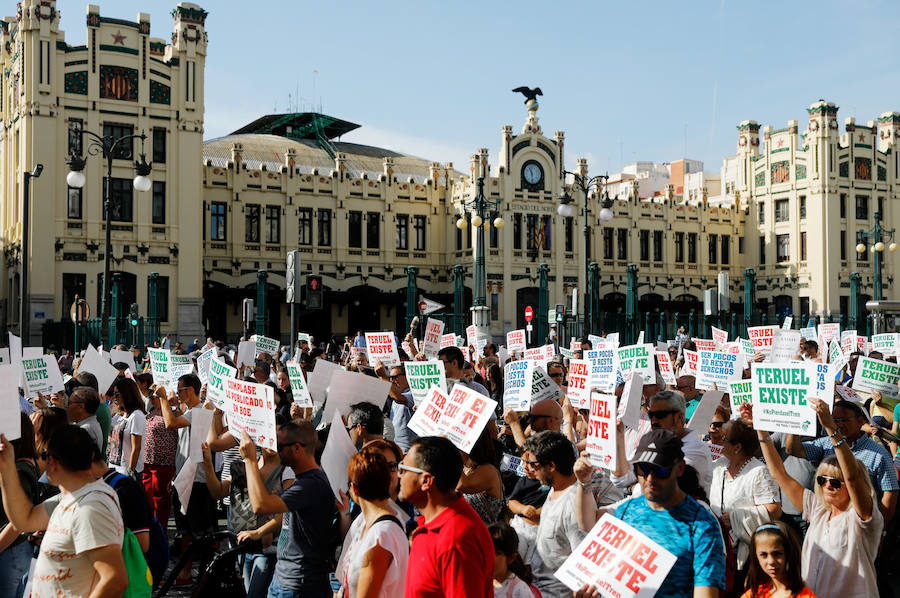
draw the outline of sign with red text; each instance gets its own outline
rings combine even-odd
[[[570,362],[568,376],[568,389],[566,395],[571,404],[577,409],[589,408],[591,389],[590,385],[591,371],[590,364],[587,360],[571,359]]]
[[[441,339],[444,329],[444,322],[437,319],[429,318],[427,321],[423,343],[423,352],[428,359],[436,358],[438,352],[441,347]]]
[[[474,324],[466,327],[465,331],[466,333],[466,340],[467,346],[475,347],[476,343],[476,336],[477,330]]]
[[[657,351],[655,355],[657,362],[659,371],[666,385],[676,385],[676,379],[674,375],[674,370],[672,366],[670,357],[668,352],[663,351]]]
[[[840,322],[829,323],[819,324],[817,328],[821,341],[818,346],[827,346],[833,339],[840,338]]]
[[[674,555],[633,527],[606,512],[573,551],[554,575],[574,592],[585,585],[592,585],[606,598],[650,598],[656,594],[677,559]]]
[[[682,351],[684,359],[684,363],[680,375],[685,376],[692,376],[696,377],[698,374],[698,353],[684,348]]]
[[[247,382],[233,378],[226,378],[225,383],[225,398],[229,431],[234,437],[240,440],[242,431],[246,431],[258,446],[272,450],[277,450],[273,389],[270,385]]]
[[[721,349],[727,343],[728,339],[728,331],[720,329],[712,325],[712,336],[715,343],[717,349]]]
[[[442,334],[440,342],[440,348],[442,349],[448,347],[452,347],[456,346],[456,335],[452,333],[448,334]]]
[[[458,383],[453,388],[448,395],[433,387],[423,403],[419,405],[413,416],[409,421],[408,427],[420,436],[440,436],[448,439],[463,452],[469,453],[486,425],[497,404],[496,401]]]
[[[387,367],[391,367],[396,365],[400,365],[400,361],[393,332],[386,332],[372,333],[366,332],[365,334],[369,363],[374,366],[375,360],[380,360]]]
[[[747,328],[749,338],[753,345],[754,351],[757,353],[769,354],[772,349],[776,326],[758,326]]]
[[[716,348],[716,343],[713,339],[708,339],[692,338],[698,352],[706,350],[707,351],[714,351]]]
[[[616,423],[615,419],[616,409],[616,399],[614,395],[592,392],[590,396],[590,406],[587,442],[586,446],[590,461],[593,465],[612,470],[616,470]]]
[[[840,337],[840,343],[842,350],[845,354],[849,354],[855,350],[857,345],[857,330],[846,330],[841,332]]]
[[[507,348],[510,351],[515,351],[523,354],[526,348],[526,337],[524,328],[511,331],[507,332],[506,336]]]

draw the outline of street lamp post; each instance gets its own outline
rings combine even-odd
[[[484,239],[484,231],[490,228],[491,224],[497,229],[502,229],[505,223],[499,213],[501,199],[490,200],[484,196],[484,177],[480,176],[477,180],[477,192],[475,198],[461,203],[464,210],[474,212],[470,222],[476,230],[476,240],[475,275],[473,295],[472,318],[473,324],[477,326],[487,326],[489,321],[486,300],[486,269]],[[468,227],[467,219],[462,215],[456,222],[457,229],[464,230]]]
[[[881,226],[881,211],[874,211],[874,227],[870,231],[857,231],[857,242],[856,251],[862,255],[867,249],[874,254],[873,277],[873,300],[881,302],[883,293],[882,280],[882,261],[885,248],[892,252],[898,251],[898,244],[893,241],[895,229],[886,229]],[[866,241],[873,243],[867,248]],[[885,242],[889,243],[886,247]]]
[[[31,172],[25,171],[23,175],[23,208],[21,254],[21,265],[19,297],[19,315],[20,323],[19,335],[27,347],[30,342],[30,304],[28,296],[28,279],[30,255],[30,185],[31,179],[40,177],[44,164],[38,163]]]
[[[583,308],[585,312],[585,318],[584,335],[593,334],[595,329],[594,322],[596,315],[593,310],[594,305],[588,291],[588,281],[590,277],[590,242],[591,236],[589,198],[592,192],[602,196],[601,208],[597,216],[604,222],[611,220],[613,216],[612,203],[605,188],[609,175],[599,175],[589,178],[586,173],[579,173],[564,171],[564,175],[573,175],[573,186],[582,192],[584,203],[581,212],[584,222],[584,260],[585,282]],[[564,186],[560,194],[557,211],[560,216],[571,217],[575,214],[574,200]],[[595,283],[599,285],[599,276]]]
[[[126,145],[136,138],[142,141],[142,150],[140,160],[133,163],[136,175],[133,180],[133,186],[136,191],[143,192],[150,190],[153,182],[148,178],[152,168],[151,164],[146,162],[143,146],[146,137],[145,133],[120,136],[107,135],[103,136],[83,129],[76,132],[88,135],[87,154],[92,155],[100,154],[106,159],[107,171],[104,191],[105,235],[104,269],[101,314],[101,338],[104,337],[102,330],[106,330],[104,344],[111,347],[108,324],[111,288],[110,273],[110,264],[112,251],[111,232],[112,212],[112,172],[114,159],[132,159],[134,154],[133,149]],[[82,188],[87,180],[83,172],[87,159],[83,156],[70,155],[67,160],[69,171],[66,180],[69,187]]]

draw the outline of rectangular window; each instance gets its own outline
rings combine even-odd
[[[491,293],[491,305],[490,310],[491,316],[491,320],[496,321],[499,317],[499,293]]]
[[[882,218],[883,218],[884,214],[884,197],[879,197],[877,200],[877,209]]]
[[[613,259],[613,230],[607,227],[603,229],[603,251],[604,259],[610,260]]]
[[[158,164],[164,164],[166,161],[166,129],[162,128],[154,128],[152,132],[152,162]]]
[[[765,203],[758,203],[758,224],[765,224]]]
[[[366,216],[366,247],[369,249],[378,249],[380,246],[380,214],[377,212],[368,212]]]
[[[649,261],[650,246],[649,235],[650,237],[649,231],[645,230],[639,230],[639,245],[640,261]]]
[[[317,212],[318,223],[317,227],[318,235],[318,245],[325,247],[331,246],[332,232],[332,213],[331,209],[327,209],[319,208]]]
[[[210,208],[210,240],[217,241],[226,241],[226,204],[223,202],[212,202]]]
[[[675,263],[684,263],[684,232],[675,232]]]
[[[868,196],[860,195],[856,195],[856,220],[867,220],[869,216]]]
[[[840,218],[846,218],[846,194],[842,193],[841,192],[839,202]]]
[[[654,261],[659,262],[663,262],[663,231],[655,230],[653,233],[653,257]]]
[[[123,138],[134,134],[134,129],[132,125],[116,124],[104,124],[103,129],[103,133],[104,137]],[[131,139],[122,139],[116,146],[112,153],[113,159],[132,159],[133,155],[133,138]]]
[[[809,316],[809,297],[802,297],[802,295],[799,299],[800,317],[802,319]],[[845,307],[843,305],[841,308],[841,313],[848,313]]]
[[[744,253],[744,237],[739,237],[738,240],[738,250],[739,254],[743,255]]]
[[[869,260],[869,253],[868,246],[866,246],[867,248],[866,250],[860,253],[855,251],[855,246],[854,249],[855,254],[856,252],[858,262],[868,262]]]
[[[168,302],[169,288],[169,277],[165,276],[159,276],[157,284],[157,313],[160,322],[167,322],[169,319],[169,306]],[[150,296],[150,291],[149,280],[148,283],[148,299]]]
[[[721,235],[721,265],[730,265],[730,235]]]
[[[541,216],[540,227],[539,233],[540,233],[541,248],[546,251],[552,250],[551,236],[552,228],[552,219],[550,215],[545,215]]]
[[[165,182],[158,181],[154,181],[152,188],[152,224],[165,224],[166,220],[166,186]]]
[[[565,234],[565,252],[574,252],[574,219],[571,217],[564,218]]]
[[[800,219],[802,220],[806,218],[806,196],[802,194],[799,198],[799,203]]]
[[[308,246],[312,245],[313,231],[313,217],[312,208],[300,208],[298,215],[298,245],[303,245]]]
[[[350,211],[348,217],[348,246],[352,248],[362,248],[362,212],[358,211]]]
[[[398,214],[396,217],[396,231],[395,248],[398,250],[408,250],[409,224],[409,216],[405,214]]]
[[[82,204],[83,188],[76,188],[68,187],[68,201],[67,216],[71,219],[82,219]]]
[[[759,240],[759,261],[760,265],[764,265],[766,262],[766,241],[765,236],[760,235]]]
[[[695,264],[697,263],[697,240],[698,236],[697,233],[688,233],[688,263]]]
[[[775,219],[776,223],[785,222],[789,221],[790,218],[789,213],[789,199],[780,199],[775,201]]]
[[[245,242],[250,243],[260,243],[260,205],[250,204],[245,207]]]
[[[82,156],[83,150],[83,123],[81,119],[69,119],[68,138],[68,155],[75,156]]]
[[[716,264],[718,261],[718,235],[710,234],[708,240],[708,244],[709,264]]]
[[[499,230],[491,224],[488,230],[489,242],[490,248],[497,248],[499,243]]]
[[[513,249],[518,250],[522,249],[522,213],[513,213]]]
[[[843,262],[847,260],[847,250],[846,231],[841,229],[840,234],[840,258]]]
[[[465,234],[462,229],[456,228],[456,250],[461,251],[463,247],[463,234]]]
[[[776,261],[779,263],[790,261],[790,235],[786,234],[776,236]]]
[[[113,178],[109,183],[109,179],[104,178],[104,197],[106,192],[106,185],[110,184],[111,220],[122,222],[133,222],[133,179]],[[106,216],[104,206],[103,214],[104,220]]]
[[[415,246],[415,251],[426,251],[426,216],[422,215],[415,215],[414,220]]]
[[[800,261],[807,261],[807,235],[805,231],[800,232]]]
[[[266,244],[280,244],[280,222],[281,210],[280,206],[266,206]]]
[[[628,238],[628,229],[623,229],[619,228],[621,229],[617,229],[617,258],[620,260],[627,260]]]

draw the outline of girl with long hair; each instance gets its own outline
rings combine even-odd
[[[801,572],[801,553],[800,544],[793,529],[783,522],[776,521],[761,525],[755,531],[750,541],[750,554],[745,585],[746,591],[740,598],[816,598],[805,584]]]

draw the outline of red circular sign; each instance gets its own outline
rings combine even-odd
[[[526,322],[531,322],[533,318],[533,310],[531,306],[526,306],[524,313],[525,318]]]
[[[420,312],[424,312],[427,306],[426,302],[422,301],[418,304],[419,310]]]

